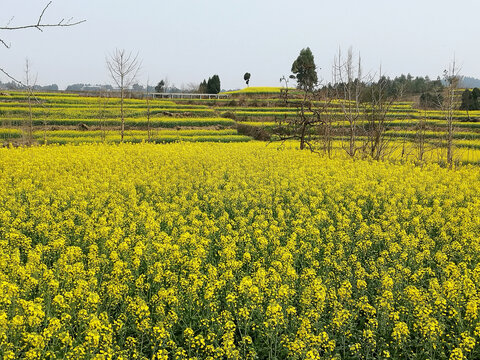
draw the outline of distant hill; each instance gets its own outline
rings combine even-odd
[[[461,81],[460,83],[460,87],[463,88],[476,88],[474,87],[480,88],[480,79],[477,79],[472,77],[464,76]]]
[[[25,89],[25,86],[20,85],[12,81],[10,82],[4,83],[0,81],[0,89],[5,90],[20,90]],[[57,84],[50,84],[52,85],[47,85],[43,86],[39,85],[35,85],[34,84],[33,89],[37,91],[58,91],[59,89]]]

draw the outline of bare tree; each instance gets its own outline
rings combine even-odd
[[[358,62],[356,66],[354,63],[352,48],[349,48],[346,59],[343,58],[340,49],[337,57],[334,58],[333,73],[333,80],[336,92],[336,97],[340,100],[339,105],[348,126],[348,145],[344,149],[350,157],[354,157],[358,149],[357,142],[358,123],[362,114],[362,110],[360,106],[360,98],[363,87],[361,60],[360,53],[358,56]]]
[[[444,79],[445,83],[444,94],[444,98],[442,104],[442,109],[446,120],[447,126],[447,162],[451,168],[453,166],[454,146],[453,147],[454,128],[453,124],[454,118],[454,112],[458,106],[458,102],[456,98],[456,93],[455,93],[460,81],[459,70],[456,66],[455,58],[449,66],[449,69],[444,71]]]
[[[418,161],[422,162],[424,160],[424,156],[426,151],[426,130],[427,110],[425,106],[424,111],[424,115],[419,118],[419,121],[417,125],[416,138],[416,142],[418,150],[418,155],[417,157]]]
[[[201,83],[193,82],[189,82],[185,85],[181,87],[186,91],[184,92],[191,93],[198,93],[199,88],[200,84]]]
[[[149,96],[150,98],[149,89],[149,79],[147,79],[146,92],[147,90],[146,96],[147,114],[147,134],[148,142],[150,142],[151,138],[150,118],[150,101]]]
[[[314,152],[318,152],[320,146],[329,157],[331,155],[333,134],[332,129],[332,118],[328,112],[331,105],[331,99],[328,90],[315,89],[314,87],[302,90],[302,99],[294,99],[297,106],[297,116],[293,117],[286,117],[280,120],[275,119],[278,125],[276,131],[280,141],[293,140],[298,140],[300,144],[300,149],[302,150],[307,148]],[[282,96],[285,102],[288,103],[288,92],[285,92]],[[279,81],[284,81],[287,86],[288,80],[284,77]]]
[[[288,87],[289,81],[290,79],[294,79],[294,77],[292,74],[290,77],[286,77],[284,74],[280,79],[280,83],[283,83],[284,85],[285,86],[280,89],[280,98],[284,100],[285,104],[288,104],[288,97],[289,85]]]
[[[332,107],[332,101],[334,97],[331,91],[328,87],[324,87],[324,89],[319,92],[319,100],[313,112],[318,122],[318,129],[321,140],[323,144],[323,150],[326,155],[330,158],[332,154],[333,146],[334,129],[333,125],[335,121],[335,114],[331,111]]]
[[[27,57],[25,61],[25,83],[27,94],[28,108],[29,110],[28,115],[27,134],[26,141],[30,146],[33,141],[33,124],[32,103],[32,98],[34,98],[34,94],[33,92],[34,86],[36,82],[36,77],[32,85],[32,79],[30,71],[30,63]]]
[[[33,122],[33,118],[32,101],[38,106],[45,107],[43,103],[37,98],[34,92],[36,85],[37,79],[37,75],[34,77],[32,77],[31,72],[30,62],[28,57],[25,62],[25,83],[23,86],[27,92],[28,114],[27,132],[26,141],[27,145],[32,145],[34,142],[33,128],[34,129]],[[43,144],[46,145],[47,143],[47,118],[44,116],[43,125],[44,134],[43,139]]]
[[[167,78],[169,77],[164,77],[166,78],[162,80],[164,85],[163,84],[164,88],[163,92],[170,92],[171,87],[174,87],[174,85],[171,85],[171,83],[169,79]]]
[[[389,125],[388,122],[388,112],[395,101],[403,95],[403,88],[396,89],[395,93],[391,94],[387,93],[388,82],[389,84],[388,78],[383,75],[380,67],[378,82],[372,82],[371,87],[371,95],[370,102],[365,105],[365,112],[368,124],[367,133],[367,143],[365,149],[374,160],[382,160],[386,154],[388,145],[387,139],[385,135]]]
[[[44,7],[41,12],[37,20],[29,24],[17,25],[12,25],[14,18],[13,16],[8,23],[4,26],[0,26],[0,44],[7,48],[11,48],[11,44],[7,42],[1,34],[4,32],[20,30],[29,29],[36,29],[42,32],[44,28],[59,27],[69,27],[77,25],[82,23],[87,20],[74,21],[72,17],[66,20],[63,18],[58,21],[51,23],[45,22],[43,18],[52,1],[49,1]],[[0,72],[4,74],[8,78],[18,84],[23,85],[23,83],[12,76],[5,70],[2,68],[0,68]]]
[[[100,123],[100,128],[101,132],[102,142],[106,143],[106,110],[109,100],[109,93],[107,89],[101,91],[100,95],[98,98],[98,112]]]
[[[428,104],[424,101],[420,100],[420,107],[423,111],[423,116],[420,116],[418,122],[415,126],[414,131],[415,129],[415,136],[414,143],[417,150],[417,159],[419,162],[423,162],[426,151],[426,138],[427,124],[428,112],[427,114]],[[427,96],[426,94],[421,96]]]
[[[106,61],[108,70],[112,78],[120,91],[121,117],[121,142],[123,142],[125,126],[124,115],[124,104],[125,90],[131,86],[135,80],[140,68],[140,63],[138,59],[138,53],[132,56],[132,52],[128,53],[123,49],[116,49],[113,54],[107,57]]]

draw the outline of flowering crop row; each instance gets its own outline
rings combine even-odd
[[[104,104],[120,104],[120,99],[116,97],[81,96],[77,94],[59,93],[47,93],[42,92],[38,93],[34,93],[33,96],[30,96],[33,105],[38,102],[47,104],[64,105],[85,105],[100,106]],[[26,104],[28,100],[29,94],[26,92],[15,91],[7,94],[0,94],[0,100],[10,103],[21,102],[22,104]],[[151,99],[150,104],[154,106],[172,106],[176,105],[174,102],[163,99]],[[125,105],[145,105],[146,101],[143,99],[128,99],[129,98],[123,100]]]
[[[188,117],[184,118],[166,117],[155,117],[148,119],[145,117],[127,118],[124,123],[130,127],[141,127],[146,128],[149,123],[151,127],[165,128],[184,127],[202,127],[217,126],[230,127],[235,125],[235,121],[227,118],[211,117]],[[32,120],[33,125],[39,126],[43,126],[44,124],[51,125],[66,126],[70,125],[77,126],[81,124],[85,124],[89,126],[95,126],[99,127],[103,126],[108,127],[121,126],[121,118],[108,118],[102,119],[98,118],[49,118],[39,117]],[[28,126],[29,120],[24,118],[10,118],[3,123],[23,126]]]
[[[31,109],[32,116],[37,117],[50,118],[54,119],[59,118],[75,119],[82,118],[105,118],[120,117],[120,108],[112,106],[101,109],[95,109],[90,106],[78,107],[44,107],[38,106]],[[192,116],[213,116],[214,110],[203,108],[157,108],[150,108],[150,115],[160,115],[166,112],[173,113],[183,113],[187,112]],[[5,118],[19,117],[28,118],[30,114],[30,110],[27,106],[13,107],[4,106],[0,105],[1,116],[0,119]],[[124,110],[125,116],[132,118],[147,116],[147,108],[127,107]]]
[[[126,133],[124,137],[124,142],[135,143],[149,142],[162,144],[167,143],[187,141],[188,142],[221,142],[225,143],[234,142],[247,142],[252,140],[252,138],[248,136],[235,134],[231,135],[214,134],[198,135],[164,134],[153,134],[148,141],[148,134],[134,134]],[[38,134],[37,139],[39,144],[68,144],[104,143],[121,143],[122,141],[119,133],[114,134],[109,134],[104,137],[91,135],[66,137],[68,136],[56,136],[56,134],[44,137],[42,134]]]

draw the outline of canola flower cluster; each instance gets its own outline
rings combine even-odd
[[[409,164],[325,159],[312,153],[251,142],[247,144],[183,143],[165,145],[143,144],[62,146],[9,149],[0,149],[0,359],[461,359],[479,359],[480,261],[480,168],[468,166],[449,171],[434,164],[417,167]]]

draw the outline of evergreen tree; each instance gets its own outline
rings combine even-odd
[[[473,110],[480,110],[480,89],[478,88],[474,88],[472,91],[472,102]]]
[[[249,82],[251,75],[249,72],[246,72],[244,75],[244,80],[246,83],[248,88],[249,85]]]
[[[472,108],[473,102],[473,98],[472,93],[469,89],[465,89],[461,97],[461,104],[460,109],[463,110],[473,110]]]
[[[218,75],[213,75],[212,77],[208,79],[207,86],[207,93],[210,94],[217,94],[219,93],[221,89],[220,80]]]
[[[158,93],[163,93],[165,90],[165,84],[164,80],[161,80],[157,85],[156,87],[155,85],[155,91]]]
[[[291,70],[297,80],[297,87],[306,91],[311,91],[315,86],[318,82],[318,79],[316,70],[316,66],[314,61],[314,57],[310,49],[308,47],[301,50],[299,55],[292,65]]]
[[[441,93],[431,91],[433,92],[426,92],[422,93],[419,100],[420,100],[420,106],[424,109],[439,109],[443,101],[443,97]]]
[[[199,93],[203,94],[207,93],[207,82],[206,80],[202,80],[204,81],[200,83],[198,91]]]

